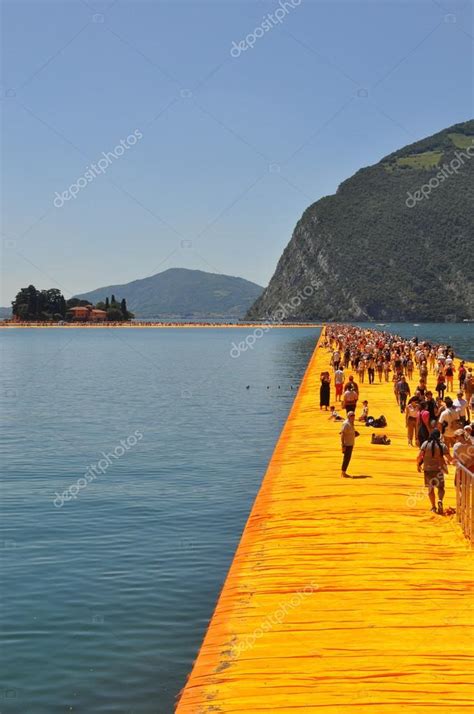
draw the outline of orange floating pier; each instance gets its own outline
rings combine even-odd
[[[340,478],[339,424],[328,420],[328,413],[319,409],[319,373],[329,368],[329,355],[320,338],[262,483],[199,654],[177,706],[177,714],[256,714],[260,712],[334,714],[433,714],[472,713],[472,658],[473,652],[472,551],[455,518],[432,514],[415,461],[417,449],[407,445],[404,420],[395,402],[391,383],[361,384],[361,399],[369,399],[370,414],[387,416],[388,428],[381,430],[393,440],[390,446],[370,444],[372,429],[361,426],[350,468],[353,479]],[[444,506],[455,506],[454,469],[450,467]]]

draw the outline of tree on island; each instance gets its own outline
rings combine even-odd
[[[12,314],[17,320],[41,322],[50,321],[73,320],[73,313],[69,311],[75,307],[94,307],[90,301],[78,298],[71,298],[66,301],[60,290],[54,288],[38,291],[33,284],[21,289],[12,302]],[[132,320],[135,316],[127,310],[125,298],[118,304],[113,294],[111,300],[106,296],[105,302],[98,302],[95,308],[104,310],[107,314],[106,320],[119,322]]]
[[[66,305],[67,303],[67,308],[69,309],[73,307],[82,307],[90,305],[92,306],[91,302],[83,299],[75,298],[71,298],[67,300]]]
[[[107,314],[107,321],[120,322],[125,321],[129,321],[134,318],[134,314],[128,311],[125,298],[119,302],[115,299],[115,295],[112,295],[110,299],[107,295],[104,300],[98,302],[95,306],[95,308],[105,311]]]
[[[20,290],[12,302],[12,313],[19,320],[39,321],[64,320],[67,310],[67,304],[60,290],[55,288],[38,291],[33,284]]]
[[[134,314],[128,311],[125,298],[122,299],[120,303],[115,300],[115,295],[111,295],[110,304],[107,296],[105,303],[105,306],[109,305],[109,307],[106,307],[108,321],[128,321],[134,318]]]
[[[109,308],[109,310],[107,310],[107,320],[110,321],[114,321],[118,322],[124,320],[122,313],[120,309],[114,306]]]

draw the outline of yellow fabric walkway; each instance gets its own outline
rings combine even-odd
[[[388,433],[392,446],[370,445],[371,429],[361,426],[349,472],[354,479],[341,479],[340,424],[328,421],[328,414],[319,410],[319,374],[329,367],[329,353],[322,347],[316,349],[268,468],[196,662],[177,708],[178,714],[285,712],[409,714],[472,712],[473,607],[469,589],[473,573],[472,552],[454,518],[432,515],[415,462],[417,449],[407,446],[405,427],[393,395],[392,384],[361,385],[361,399],[368,398],[372,416],[386,415],[389,427],[376,433]],[[451,467],[444,506],[456,506]],[[331,384],[331,399],[334,404],[334,388]],[[431,375],[427,386],[435,386]]]

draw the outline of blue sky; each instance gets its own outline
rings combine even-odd
[[[266,285],[301,213],[312,202],[335,191],[342,180],[394,150],[473,115],[473,47],[472,4],[463,0],[349,1],[287,3],[281,22],[268,20],[280,6],[279,1],[149,2],[138,0],[65,0],[53,2],[9,0],[3,3],[3,77],[1,90],[3,110],[3,305],[7,305],[21,286],[61,287],[66,296],[112,283],[126,282],[174,267],[186,267],[241,276]],[[64,194],[104,152],[110,152],[137,129],[143,136],[60,208],[54,206],[55,193]],[[244,41],[248,43],[238,57],[231,57],[231,48]],[[267,18],[267,32],[257,30]]]

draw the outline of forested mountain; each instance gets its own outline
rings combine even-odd
[[[320,199],[304,212],[267,288],[247,313],[249,319],[271,318],[282,304],[294,299],[288,319],[393,320],[460,320],[474,317],[474,120],[451,127],[390,154],[375,165],[362,169],[339,186],[336,194]]]
[[[206,319],[220,317],[238,318],[242,317],[262,291],[262,287],[242,278],[178,268],[173,268],[149,277],[121,285],[107,286],[76,296],[94,303],[104,299],[106,295],[113,294],[119,299],[125,298],[129,309],[139,318],[189,318]]]

